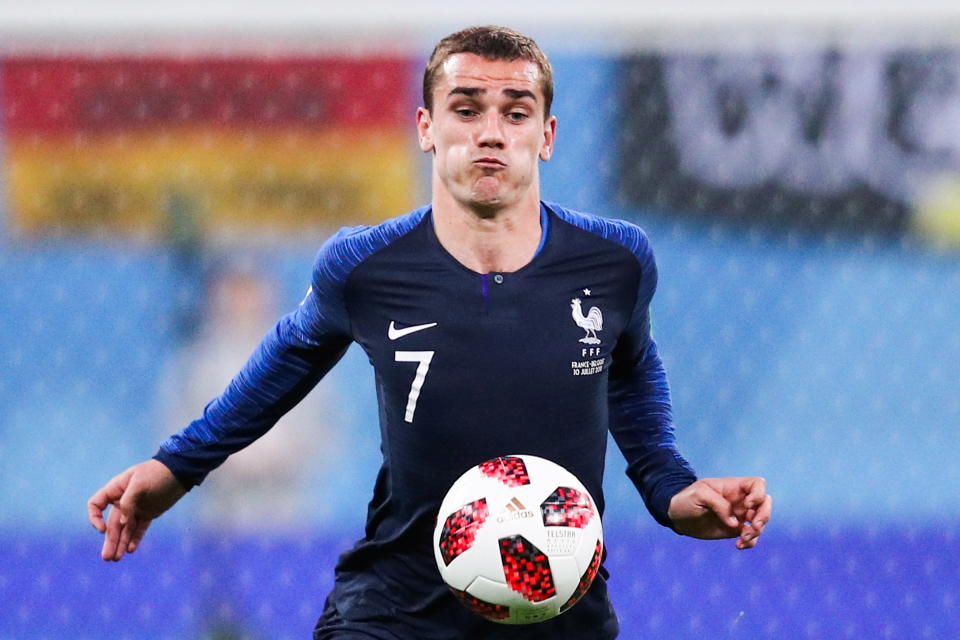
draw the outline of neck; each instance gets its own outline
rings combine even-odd
[[[459,262],[471,270],[481,273],[517,271],[532,260],[540,243],[541,235],[539,190],[531,188],[529,197],[513,206],[494,209],[474,209],[453,199],[448,192],[434,188],[432,212],[435,232],[442,246]]]

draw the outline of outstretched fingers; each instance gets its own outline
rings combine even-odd
[[[127,553],[132,553],[136,551],[140,544],[152,520],[148,519],[139,519],[136,524],[136,526],[133,530],[130,540],[127,546]]]
[[[755,511],[762,505],[767,497],[766,488],[766,482],[764,478],[760,477],[753,477],[745,479],[743,489],[746,494],[744,498],[743,502],[747,509]]]
[[[723,495],[708,484],[704,484],[698,488],[697,501],[704,507],[714,513],[723,525],[731,529],[736,529],[739,525],[739,521],[734,512],[733,506]]]
[[[132,473],[132,469],[128,469],[113,478],[96,492],[87,502],[88,518],[91,524],[101,533],[107,533],[108,525],[104,519],[104,513],[110,505],[117,506],[128,486]]]
[[[120,534],[114,559],[119,561],[125,553],[129,552],[129,548],[135,531],[138,527],[137,518],[134,514],[127,516],[121,510],[121,525]]]
[[[760,490],[755,493],[751,492],[746,501],[750,506],[747,512],[747,518],[737,542],[737,548],[746,549],[755,547],[772,515],[773,500],[771,495],[765,493],[765,483],[762,478],[759,479]]]
[[[115,505],[120,499],[126,486],[119,483],[116,478],[97,491],[88,501],[87,505],[89,522],[101,533],[105,533],[107,529],[107,524],[104,519],[104,513],[111,504]]]
[[[99,532],[106,534],[100,556],[103,560],[116,561],[121,559],[129,541],[131,533],[128,529],[129,525],[127,512],[132,512],[129,505],[125,507],[123,503],[125,498],[128,503],[131,496],[127,495],[133,471],[131,468],[113,478],[88,501],[88,514],[91,523]],[[105,523],[103,515],[108,506],[112,506]]]
[[[104,490],[100,489],[87,503],[88,515],[88,519],[91,524],[98,532],[103,533],[106,531],[106,524],[104,520],[103,514],[109,504],[109,502],[103,494]]]
[[[101,553],[102,559],[106,561],[117,561],[121,559],[123,555],[123,550],[120,546],[121,536],[126,525],[126,521],[119,507],[115,505],[110,512],[107,522],[104,541]]]
[[[766,495],[763,501],[757,511],[756,520],[761,526],[766,524],[772,518],[773,499],[771,495]]]

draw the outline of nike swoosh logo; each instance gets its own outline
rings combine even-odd
[[[436,322],[426,324],[416,325],[399,329],[396,328],[394,322],[391,320],[388,330],[388,338],[392,341],[422,330],[428,329],[438,325]]]

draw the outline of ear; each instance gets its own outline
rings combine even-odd
[[[424,152],[429,152],[434,150],[434,146],[432,136],[432,120],[430,112],[424,107],[418,107],[416,115],[416,122],[420,149]]]
[[[539,156],[541,160],[546,161],[550,160],[554,149],[556,134],[557,118],[550,115],[544,123],[544,135],[543,142],[540,149]]]

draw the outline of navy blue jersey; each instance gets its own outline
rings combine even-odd
[[[264,433],[334,365],[352,341],[362,346],[375,370],[383,457],[368,511],[365,535],[338,563],[335,585],[316,636],[325,639],[335,629],[358,629],[378,638],[542,638],[613,638],[617,621],[609,607],[603,570],[590,591],[569,613],[524,629],[484,621],[460,606],[444,587],[434,564],[431,539],[439,505],[449,485],[469,467],[498,456],[521,452],[553,460],[578,476],[603,510],[602,478],[608,429],[628,460],[628,472],[653,516],[667,526],[669,498],[696,478],[674,446],[667,380],[650,331],[649,306],[656,287],[656,268],[647,237],[634,225],[571,211],[550,203],[541,206],[542,244],[531,262],[516,272],[479,274],[464,267],[443,249],[435,235],[429,206],[375,226],[342,229],[318,253],[309,294],[295,311],[281,319],[225,392],[207,406],[202,417],[163,443],[157,456],[187,487],[198,483],[230,454]]]

